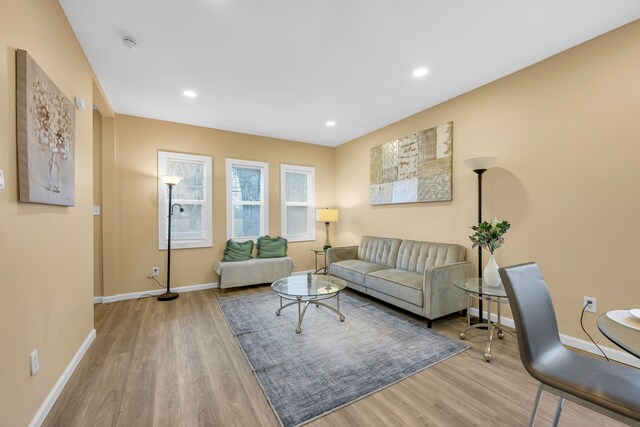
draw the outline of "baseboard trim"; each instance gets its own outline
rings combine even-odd
[[[166,291],[162,289],[153,289],[153,290],[115,295],[111,296],[94,297],[94,304],[99,303],[111,303],[123,300],[136,299],[145,295],[159,295]],[[219,283],[209,283],[207,284],[202,284],[171,288],[172,290],[178,293],[190,292],[208,289],[219,288]]]
[[[563,344],[600,356],[603,355],[592,342],[584,340],[564,334],[560,334],[560,339]],[[610,359],[629,365],[640,368],[640,360],[625,352],[617,349],[600,345],[600,346],[607,356]],[[501,323],[508,327],[515,328],[515,325],[513,319],[507,317],[501,316]],[[470,308],[470,313],[477,316],[479,312],[477,308]],[[497,321],[497,314],[492,312],[490,320]],[[485,319],[487,315],[486,311],[483,312]]]
[[[29,427],[38,427],[42,425],[51,409],[78,365],[96,337],[96,330],[93,328],[73,357],[60,377],[47,396],[42,404],[29,424]]]

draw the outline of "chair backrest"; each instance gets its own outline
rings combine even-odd
[[[401,241],[400,239],[386,238],[367,236],[363,236],[358,249],[357,259],[379,264],[383,264],[393,268],[395,266]]]
[[[402,240],[399,250],[395,268],[415,272],[422,274],[428,267],[437,267],[463,261],[465,261],[466,249],[458,244],[435,243],[422,241]]]
[[[499,273],[508,297],[515,324],[520,355],[523,365],[534,378],[538,378],[535,367],[538,361],[543,360],[544,356],[559,346],[563,347],[559,335],[555,313],[548,289],[541,272],[536,263],[528,263],[499,269]]]

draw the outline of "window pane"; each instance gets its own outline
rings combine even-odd
[[[173,188],[173,199],[200,200],[204,200],[204,164],[199,162],[172,160],[167,160],[166,165],[167,175],[172,175],[184,177],[182,181]],[[168,198],[168,188],[167,191],[167,200]]]
[[[260,220],[261,206],[253,205],[242,205],[238,206],[234,206],[233,213],[234,217],[233,218],[233,237],[249,237],[260,236]]]
[[[260,169],[234,166],[232,169],[233,170],[232,191],[232,199],[234,202],[243,201],[261,201],[261,173]]]
[[[308,207],[304,206],[287,206],[287,235],[302,235],[309,234],[308,225]]]
[[[203,239],[203,228],[202,205],[186,204],[181,204],[185,211],[180,213],[179,206],[174,207],[174,214],[172,218],[172,241],[181,240]]]
[[[307,195],[308,187],[307,178],[307,174],[302,173],[290,172],[285,172],[286,188],[286,201],[293,202],[306,202],[308,197]]]

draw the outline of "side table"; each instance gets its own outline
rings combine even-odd
[[[502,283],[497,287],[487,286],[481,278],[467,278],[454,281],[453,285],[465,292],[467,296],[467,327],[459,335],[460,339],[464,340],[468,331],[475,328],[487,328],[487,340],[484,357],[487,362],[492,360],[491,348],[494,331],[497,331],[497,337],[502,340],[505,336],[504,331],[507,330],[505,326],[501,324],[500,305],[508,302],[507,296]],[[473,299],[482,300],[485,304],[487,312],[487,316],[486,321],[471,325],[470,312],[471,303]],[[497,309],[497,322],[491,321],[491,312],[494,302]]]
[[[314,274],[318,274],[321,270],[325,272],[322,274],[327,274],[327,254],[325,249],[311,249],[312,252],[314,252],[315,267]],[[319,268],[318,265],[318,257],[323,255],[324,259],[324,266]]]

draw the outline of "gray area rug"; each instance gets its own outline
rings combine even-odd
[[[340,297],[340,309],[347,319],[342,324],[335,313],[323,307],[310,306],[304,318],[301,335],[296,335],[297,309],[295,305],[285,308],[279,318],[274,314],[279,305],[279,297],[271,292],[218,299],[218,303],[229,325],[282,425],[288,427],[300,425],[382,389],[467,349],[466,345],[448,338],[376,305],[344,293]],[[324,302],[335,306],[335,298]]]

